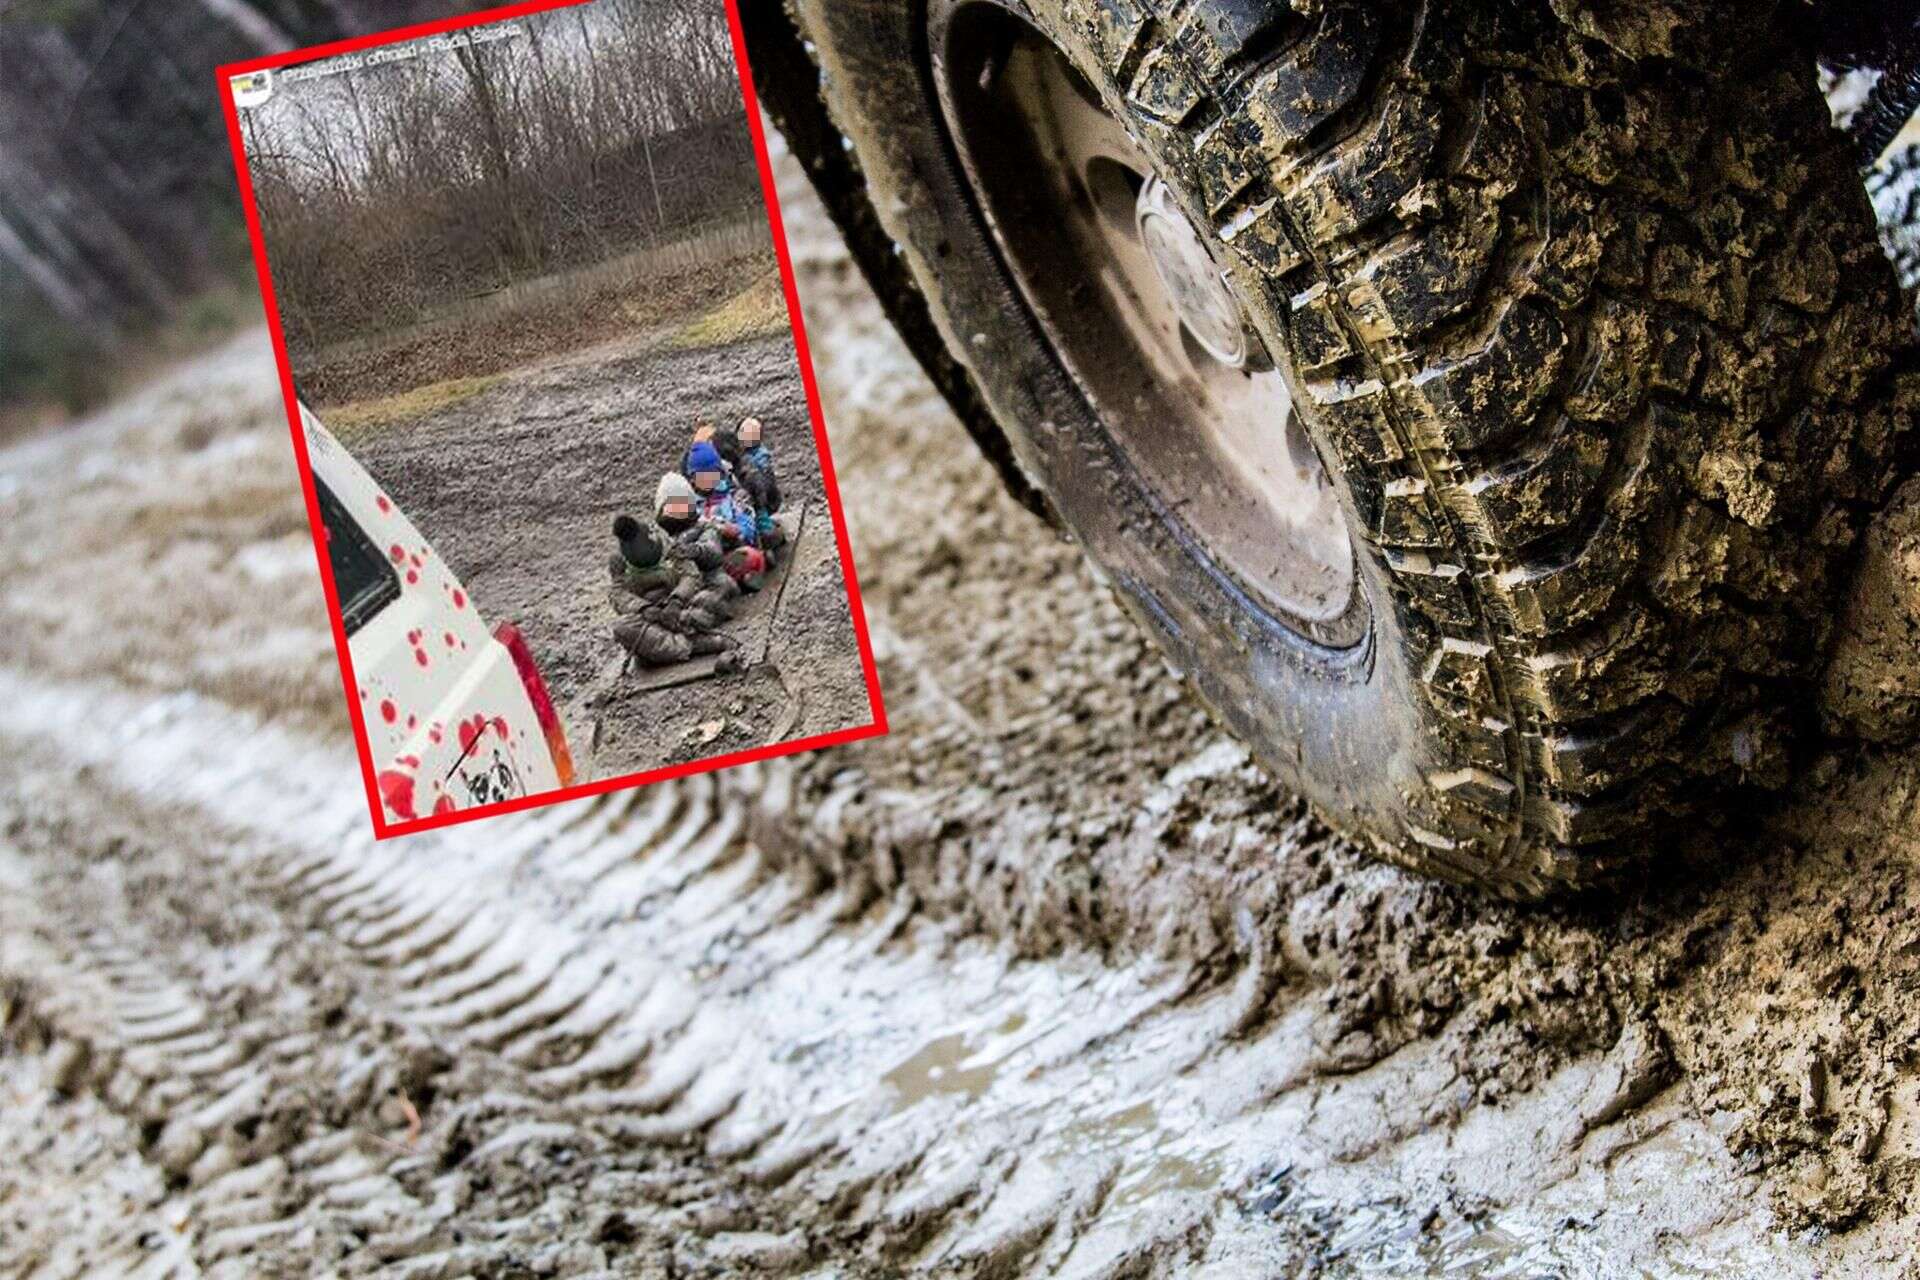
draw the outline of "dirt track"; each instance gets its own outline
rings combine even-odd
[[[0,1136],[0,1272],[88,1263],[107,1273],[490,1275],[1662,1276],[1919,1277],[1920,1062],[1919,766],[1908,756],[1830,755],[1782,807],[1725,829],[1674,832],[1650,883],[1630,899],[1523,912],[1424,884],[1363,858],[1271,787],[1193,705],[1066,547],[1017,511],[892,341],[789,172],[787,194],[893,736],[836,752],[384,845],[368,842],[261,341],[256,337],[78,431],[0,458],[6,643],[0,664],[0,964],[8,1013]]]

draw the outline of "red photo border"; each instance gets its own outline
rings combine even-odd
[[[813,368],[793,268],[736,0],[724,0],[737,70],[817,450],[825,495],[830,509],[872,717],[868,724],[613,778],[587,782],[470,809],[394,823],[386,820],[376,781],[376,771],[324,537],[311,466],[301,427],[289,360],[231,84],[233,77],[586,3],[591,0],[533,0],[218,66],[219,90],[321,580],[376,839],[383,839],[887,734],[888,725],[827,437],[817,381]]]

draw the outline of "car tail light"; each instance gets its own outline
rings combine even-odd
[[[561,788],[570,786],[574,777],[574,767],[563,729],[544,680],[522,633],[512,623],[502,623],[494,630],[494,638],[503,645],[511,657],[548,744]]]

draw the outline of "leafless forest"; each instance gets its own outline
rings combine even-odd
[[[540,13],[462,34],[331,59],[288,71],[268,102],[243,114],[248,156],[289,345],[298,353],[406,326],[450,303],[658,241],[759,215],[759,192],[724,10],[715,0],[601,0],[596,4]]]

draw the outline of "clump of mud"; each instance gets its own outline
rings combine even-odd
[[[1885,744],[1911,741],[1920,731],[1920,592],[1920,482],[1908,482],[1868,533],[1847,609],[1846,621],[1828,673],[1822,709],[1832,732]]]

